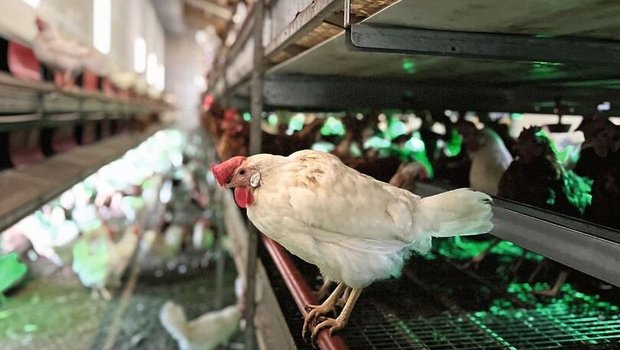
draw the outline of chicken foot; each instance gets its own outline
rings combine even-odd
[[[336,319],[323,317],[324,316],[319,317],[319,322],[314,328],[312,332],[311,338],[313,343],[320,332],[320,331],[328,327],[330,336],[336,331],[343,329],[346,325],[351,314],[355,304],[360,295],[363,289],[361,288],[352,288],[351,291],[343,309],[340,314]]]
[[[472,267],[476,269],[478,268],[480,263],[486,258],[491,251],[493,247],[494,247],[502,241],[499,239],[494,239],[488,247],[469,261],[460,267],[460,268],[465,269]]]
[[[562,270],[559,274],[555,282],[553,287],[550,289],[538,291],[534,291],[534,294],[550,297],[556,297],[559,293],[561,288],[564,284],[568,276],[569,272],[566,270]]]
[[[341,281],[336,288],[332,293],[322,304],[318,305],[307,305],[305,308],[308,313],[305,317],[303,326],[302,331],[302,336],[305,340],[305,334],[317,317],[328,313],[329,312],[335,312],[335,307],[336,303],[340,297],[346,286]]]

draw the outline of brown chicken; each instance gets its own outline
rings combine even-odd
[[[220,125],[222,132],[220,137],[217,141],[216,150],[218,157],[222,160],[226,160],[238,155],[248,155],[248,132],[247,123],[244,123],[237,110],[233,108],[229,108],[224,112],[224,116]]]
[[[620,192],[620,127],[614,124],[603,116],[591,116],[584,119],[578,129],[584,133],[585,138],[580,157],[575,169],[578,174],[590,178],[594,181],[592,187],[592,204],[585,212],[586,219],[596,223],[617,229],[620,229]]]

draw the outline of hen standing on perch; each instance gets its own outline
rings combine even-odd
[[[346,166],[335,156],[323,152],[305,150],[286,157],[263,154],[246,157],[238,156],[211,168],[220,186],[234,189],[234,197],[239,206],[247,209],[247,216],[259,230],[305,261],[317,265],[326,278],[338,282],[336,289],[321,305],[308,305],[310,311],[304,321],[303,334],[310,326],[313,340],[322,329],[330,327],[330,333],[345,327],[352,310],[363,289],[375,281],[399,275],[406,260],[414,252],[426,253],[431,249],[431,237],[446,237],[458,235],[474,235],[488,232],[492,229],[490,199],[488,195],[464,188],[422,199],[410,192],[370,178]],[[332,311],[340,296],[350,291],[342,312],[336,319],[321,317]]]

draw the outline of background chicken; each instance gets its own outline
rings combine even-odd
[[[614,228],[620,229],[620,208],[617,204],[620,200],[620,127],[614,124],[603,116],[589,116],[584,119],[578,128],[584,133],[585,138],[579,160],[575,168],[575,172],[593,180],[592,191],[592,205],[585,211],[585,217],[591,221]]]
[[[93,296],[96,291],[106,299],[110,299],[111,295],[105,286],[114,285],[118,285],[122,276],[130,262],[134,252],[138,243],[138,231],[136,226],[130,226],[125,231],[120,241],[114,242],[107,231],[100,230],[89,234],[85,234],[73,248],[73,270],[78,276],[83,285],[93,289]]]
[[[489,128],[478,130],[473,123],[461,119],[456,126],[462,136],[466,150],[471,160],[471,166],[469,174],[470,188],[481,191],[491,195],[496,195],[498,190],[499,183],[504,172],[512,162],[513,158],[500,137],[494,131]]]
[[[83,61],[94,56],[92,49],[77,42],[69,40],[64,38],[45,21],[41,18],[37,16],[36,21],[38,32],[33,44],[33,50],[38,59],[50,68],[64,73],[54,80],[58,87],[65,87],[71,84],[72,80],[83,68]]]
[[[490,198],[483,193],[461,189],[423,199],[410,192],[370,178],[346,166],[336,156],[316,151],[301,151],[285,157],[262,154],[249,157],[235,157],[212,168],[218,183],[227,188],[234,188],[235,200],[240,207],[245,207],[249,218],[259,230],[305,261],[317,265],[326,279],[340,282],[322,305],[312,307],[305,320],[304,333],[308,326],[312,327],[320,316],[332,311],[340,296],[350,292],[342,312],[336,319],[328,318],[317,324],[312,332],[313,339],[323,328],[329,327],[331,332],[344,327],[355,303],[364,288],[375,281],[399,275],[404,262],[414,251],[424,253],[431,249],[431,237],[444,237],[485,233],[492,229]]]
[[[565,168],[558,159],[552,148],[552,141],[540,127],[531,127],[521,132],[515,147],[517,158],[513,161],[504,174],[499,185],[498,196],[572,216],[579,216],[583,214],[591,200],[590,189],[591,181],[577,176],[571,171]]]
[[[237,296],[237,303],[221,310],[208,312],[193,320],[188,321],[182,307],[171,301],[167,301],[162,307],[160,313],[160,321],[169,334],[177,341],[181,350],[208,350],[215,349],[219,346],[225,343],[237,332],[241,320],[243,303],[242,290],[243,290],[241,281],[238,277],[235,283],[235,292]]]
[[[221,129],[221,135],[217,141],[216,150],[217,154],[220,159],[225,160],[237,155],[248,155],[248,129],[246,125],[236,109],[230,108],[224,112],[223,119],[219,126]]]

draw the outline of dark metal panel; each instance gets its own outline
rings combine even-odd
[[[456,84],[452,82],[423,83],[394,79],[374,79],[347,77],[292,75],[273,75],[265,77],[264,90],[265,105],[269,108],[286,108],[294,110],[325,110],[365,108],[405,108],[430,109],[478,110],[504,112],[554,113],[556,98],[561,98],[569,113],[588,113],[593,111],[598,103],[609,101],[613,105],[620,103],[620,90],[575,88],[552,86],[469,84]]]
[[[496,236],[510,241],[524,248],[528,249],[573,268],[620,287],[620,241],[620,232],[553,213],[496,198],[494,202],[493,210],[495,227],[491,233]],[[428,196],[443,192],[443,189],[427,184],[419,184],[416,193],[423,196]]]
[[[350,50],[385,52],[446,56],[502,60],[542,62],[603,64],[620,64],[620,41],[571,37],[540,37],[516,34],[483,33],[402,27],[394,27],[365,24],[352,24],[346,31],[345,41]]]

